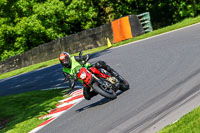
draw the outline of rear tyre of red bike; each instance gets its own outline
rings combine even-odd
[[[117,96],[116,92],[110,89],[108,92],[108,90],[104,90],[104,89],[100,87],[98,83],[94,83],[92,86],[92,87],[95,91],[96,92],[102,96],[109,99],[113,100],[113,99],[117,98]]]

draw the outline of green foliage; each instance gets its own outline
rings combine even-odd
[[[132,14],[139,14],[145,12],[150,12],[154,30],[180,21],[188,17],[193,17],[197,16],[200,12],[200,1],[198,0],[153,0],[145,0],[141,1],[137,0],[90,0],[92,1],[84,0],[18,0],[12,1],[4,0],[0,0],[0,60],[4,60],[9,57],[20,53],[28,50],[39,45],[56,39],[62,37],[87,29],[96,27],[101,25],[112,21],[117,18]]]
[[[64,10],[65,12],[65,7],[64,2],[57,0],[48,0],[42,4],[40,3],[36,4],[33,6],[33,10],[34,14],[36,14],[38,20],[40,20],[40,22],[43,22],[39,25],[45,26],[43,35],[44,34],[46,35],[46,39],[55,40],[57,38],[63,37],[65,34],[66,33],[62,31],[62,28],[65,27],[65,22],[64,24],[65,19]],[[40,34],[42,34],[41,32]]]
[[[31,130],[36,127],[44,121],[45,120],[39,120],[38,117],[48,113],[47,111],[55,108],[58,101],[64,98],[63,96],[66,92],[66,90],[56,89],[52,89],[54,90],[38,91],[34,91],[23,93],[8,96],[4,96],[0,97],[0,104],[1,108],[0,113],[0,117],[6,119],[10,120],[10,121],[3,130],[0,130],[0,133],[27,133]]]
[[[75,31],[77,32],[81,30],[79,29],[86,29],[91,28],[96,26],[97,22],[97,21],[94,20],[97,19],[98,15],[98,11],[96,10],[94,6],[92,6],[92,2],[89,2],[85,0],[72,0],[72,2],[68,5],[66,11],[65,9],[66,18],[66,22],[72,26],[72,28],[71,32],[73,33]]]

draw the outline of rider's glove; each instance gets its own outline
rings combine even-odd
[[[75,80],[73,79],[71,80],[70,81],[70,87],[73,88],[74,88],[75,84]]]
[[[88,54],[82,57],[82,58],[86,64],[88,61],[89,61],[90,57]]]
[[[82,65],[86,64],[89,60],[90,58],[90,56],[89,55],[86,55],[82,56],[74,56],[76,61],[77,61]]]
[[[65,82],[69,79],[69,75],[67,73],[63,72],[64,78],[64,82]]]
[[[73,77],[68,74],[64,72],[63,71],[64,77],[65,77],[64,82],[67,81],[69,81],[69,86],[72,88],[74,88],[75,82],[76,81],[72,78]]]

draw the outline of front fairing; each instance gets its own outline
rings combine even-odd
[[[89,85],[88,86],[92,83],[93,79],[92,73],[88,71],[85,67],[83,67],[78,71],[77,76],[80,80],[82,80],[85,84]]]

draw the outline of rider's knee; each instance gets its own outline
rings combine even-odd
[[[106,67],[106,63],[103,61],[99,61],[95,63],[95,67],[97,68],[101,68]]]

